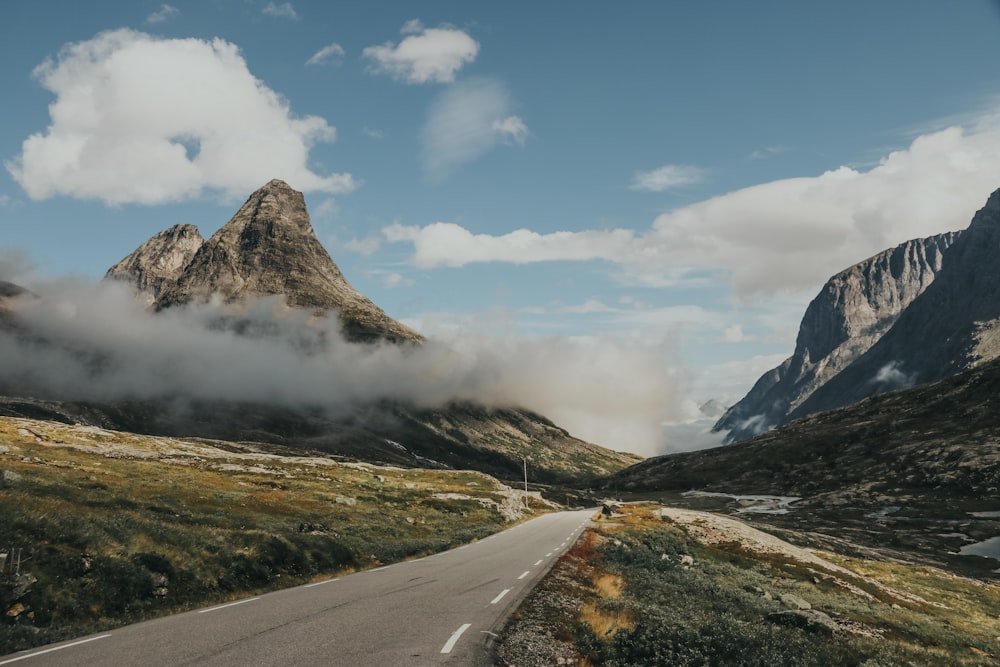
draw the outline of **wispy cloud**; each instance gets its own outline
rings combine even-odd
[[[157,24],[166,22],[175,18],[180,15],[180,10],[177,8],[168,4],[162,4],[158,10],[149,14],[144,21],[148,24]]]
[[[44,133],[33,134],[23,142],[21,154],[4,165],[32,199],[45,199],[58,195],[102,201],[110,205],[133,203],[154,204],[196,198],[208,190],[239,197],[278,176],[302,190],[346,193],[358,187],[358,182],[348,173],[320,175],[308,168],[311,145],[335,140],[335,129],[319,116],[294,117],[286,100],[251,74],[237,46],[223,40],[165,39],[126,29],[102,33],[89,40],[64,46],[56,60],[46,60],[33,74],[57,98],[50,105],[51,123]],[[153,66],[158,76],[149,76]]]
[[[435,83],[449,83],[454,81],[456,73],[465,65],[474,61],[479,51],[479,44],[463,31],[453,27],[425,28],[419,21],[413,20],[405,23],[401,32],[407,36],[397,44],[387,42],[381,45],[366,47],[361,54],[370,61],[369,71],[376,74],[387,74],[396,80],[412,84]]]
[[[306,62],[307,65],[340,64],[345,55],[345,51],[342,46],[336,43],[332,43],[325,46],[312,55]]]
[[[372,128],[365,126],[362,130],[363,134],[371,138],[378,139],[384,139],[384,134],[382,130]]]
[[[747,157],[751,160],[759,160],[764,159],[787,152],[787,148],[783,146],[770,146],[760,149],[755,150]]]
[[[289,2],[278,4],[269,1],[266,6],[262,9],[262,13],[272,17],[293,20],[298,20],[299,16],[293,5]]]
[[[433,180],[444,180],[454,167],[476,159],[504,142],[523,144],[528,134],[528,128],[520,118],[509,113],[514,102],[503,83],[488,79],[473,79],[454,84],[443,91],[431,105],[426,122],[421,132],[421,144],[425,173]]]
[[[381,248],[382,240],[376,236],[369,236],[362,239],[355,238],[343,244],[343,247],[348,250],[366,256],[371,256]]]
[[[661,214],[645,232],[626,229],[551,232],[542,234],[525,228],[499,235],[474,234],[454,223],[438,222],[420,228],[395,225],[383,231],[389,241],[413,243],[412,264],[425,268],[483,262],[585,261],[599,259],[619,265],[621,280],[645,285],[666,284],[688,277],[731,285],[739,297],[814,290],[834,273],[884,249],[913,238],[964,228],[996,187],[1000,166],[1000,123],[979,122],[970,129],[954,127],[918,137],[908,147],[890,153],[868,171],[843,166],[817,176],[778,180],[742,189]]]
[[[651,171],[635,173],[629,188],[633,190],[655,192],[661,192],[673,188],[699,183],[703,181],[705,176],[705,171],[697,166],[668,164]]]

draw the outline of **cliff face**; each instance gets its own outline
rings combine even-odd
[[[279,180],[272,180],[253,194],[227,224],[205,242],[194,226],[180,225],[158,234],[108,271],[107,277],[128,281],[147,294],[157,310],[220,297],[228,303],[251,297],[282,296],[290,307],[318,311],[336,311],[346,338],[355,342],[381,341],[418,343],[424,340],[421,335],[389,317],[371,301],[351,286],[315,236],[302,194]]]
[[[197,251],[204,244],[204,240],[196,226],[188,224],[180,224],[158,233],[144,243],[138,248],[107,271],[105,279],[118,280],[131,284],[152,303],[165,288],[174,285]]]
[[[1000,356],[1000,291],[997,286],[1000,275],[1000,190],[996,190],[943,257],[942,268],[933,283],[913,301],[879,340],[834,378],[818,389],[791,414],[793,418],[850,404],[879,393],[903,387],[935,381],[977,366]]]
[[[874,256],[833,276],[807,308],[800,326],[794,353],[779,366],[763,375],[747,395],[724,414],[714,427],[716,431],[727,430],[729,442],[746,439],[788,421],[791,415],[816,391],[861,356],[889,330],[908,306],[931,285],[941,268],[944,254],[956,241],[959,233],[951,232],[924,239],[912,240]]]

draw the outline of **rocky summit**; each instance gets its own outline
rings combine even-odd
[[[976,213],[970,225],[943,255],[941,269],[933,282],[903,311],[890,329],[868,350],[817,390],[789,415],[794,418],[851,404],[884,391],[935,381],[975,367],[1000,356],[1000,293],[997,289],[997,279],[1000,274],[1000,189],[989,197],[985,206]]]
[[[420,334],[389,317],[371,301],[351,286],[315,235],[302,194],[280,180],[273,180],[252,194],[230,221],[199,246],[176,277],[163,277],[153,303],[158,310],[219,297],[229,303],[252,297],[281,296],[289,307],[325,312],[337,311],[345,337],[354,342],[390,341],[418,343],[424,340]],[[159,257],[180,258],[184,250],[169,243],[186,238],[174,228],[156,236],[110,271],[115,277],[133,280],[138,287],[146,289],[141,276],[154,273],[149,268]]]
[[[204,240],[197,227],[190,224],[179,224],[158,233],[107,271],[105,279],[122,281],[132,285],[152,303],[166,287],[173,286],[203,244]]]
[[[726,411],[714,427],[714,431],[728,431],[727,440],[731,442],[745,439],[787,422],[790,414],[822,386],[862,355],[886,333],[910,304],[929,287],[942,267],[943,256],[960,235],[956,231],[921,239],[912,240],[878,254],[831,277],[808,307],[801,322],[793,355],[761,377],[745,397]]]

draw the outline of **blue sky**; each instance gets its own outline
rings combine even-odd
[[[234,0],[92,3],[0,0],[0,86],[4,92],[0,181],[0,269],[20,281],[69,275],[93,280],[155,232],[179,222],[196,223],[206,237],[227,221],[250,192],[275,176],[304,191],[318,235],[352,283],[395,317],[435,337],[471,335],[523,340],[540,339],[639,351],[671,385],[662,420],[690,417],[692,404],[709,398],[738,399],[759,375],[791,353],[801,312],[830,274],[909,238],[963,228],[1000,180],[1000,3],[988,1],[768,2],[379,3]],[[633,359],[606,383],[638,381]]]

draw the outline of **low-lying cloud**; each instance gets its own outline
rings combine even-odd
[[[327,408],[333,412],[347,405],[382,399],[406,400],[428,408],[461,398],[495,406],[522,406],[543,414],[576,436],[612,448],[650,455],[662,452],[662,422],[677,417],[682,396],[659,351],[602,339],[574,340],[558,339],[507,341],[465,335],[412,348],[387,344],[375,346],[350,344],[341,338],[336,317],[316,318],[309,313],[287,309],[276,299],[261,299],[237,307],[211,303],[153,313],[144,309],[127,287],[116,283],[83,284],[69,281],[30,286],[35,295],[8,301],[30,335],[0,327],[0,387],[61,400],[133,400],[186,397]]]
[[[222,39],[165,39],[125,28],[102,33],[89,40],[64,46],[56,59],[46,60],[33,71],[40,84],[57,97],[49,108],[51,123],[45,131],[31,135],[23,143],[20,155],[4,165],[33,200],[61,195],[103,202],[110,205],[162,203],[192,199],[207,191],[232,196],[243,194],[278,176],[304,190],[345,194],[359,185],[349,173],[318,174],[308,167],[310,150],[315,143],[334,141],[335,129],[319,116],[294,117],[286,100],[252,75],[237,46]]]

